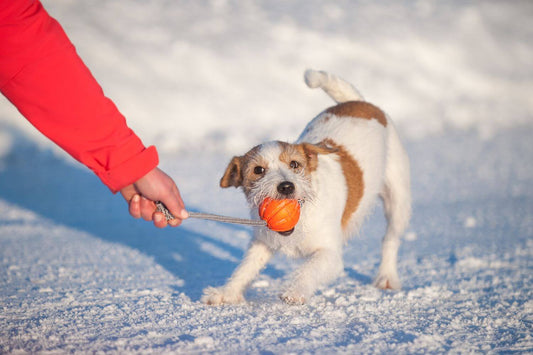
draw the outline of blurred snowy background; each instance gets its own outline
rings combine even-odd
[[[354,83],[367,99],[383,108],[395,120],[412,160],[414,216],[401,250],[399,266],[404,289],[396,294],[374,290],[370,283],[378,268],[380,239],[385,229],[381,208],[367,221],[360,236],[346,246],[344,275],[302,307],[283,306],[276,297],[284,276],[295,264],[289,260],[277,257],[250,288],[247,305],[211,308],[198,303],[203,287],[222,284],[237,264],[252,234],[249,228],[188,220],[181,228],[162,231],[130,218],[122,198],[112,195],[91,174],[39,134],[3,97],[0,101],[0,351],[217,352],[225,353],[378,352],[442,352],[533,351],[532,327],[533,223],[533,65],[533,3],[529,1],[246,1],[103,1],[45,0],[45,8],[59,20],[89,68],[145,144],[158,146],[162,168],[175,178],[190,209],[244,217],[248,213],[240,191],[218,189],[218,180],[231,157],[264,140],[294,140],[308,121],[333,102],[323,92],[307,89],[302,79],[305,68],[328,70]]]

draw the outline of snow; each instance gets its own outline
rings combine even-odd
[[[311,117],[332,103],[324,93],[305,87],[302,74],[307,67],[331,71],[353,82],[366,98],[384,108],[396,122],[412,161],[414,214],[400,251],[399,272],[404,286],[400,292],[382,292],[370,286],[379,262],[379,246],[385,225],[380,206],[367,221],[360,235],[346,246],[344,274],[302,306],[286,306],[277,297],[285,276],[298,262],[277,256],[251,285],[245,305],[210,307],[198,302],[204,287],[221,285],[240,261],[252,234],[249,227],[191,220],[178,229],[157,230],[146,222],[131,219],[120,196],[112,196],[99,180],[45,139],[2,98],[0,112],[0,353],[34,352],[187,353],[356,353],[533,352],[533,188],[533,140],[533,69],[532,26],[527,26],[533,13],[533,3],[526,1],[503,2],[359,1],[174,1],[170,2],[46,0],[43,4],[63,25],[89,67],[145,143],[158,146],[162,168],[176,179],[189,209],[241,217],[248,215],[244,199],[239,190],[218,188],[218,180],[231,157],[266,139],[293,140]]]

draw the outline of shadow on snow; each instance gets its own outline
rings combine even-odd
[[[11,135],[16,137],[14,145],[9,153],[0,160],[0,197],[14,204],[34,212],[57,223],[87,232],[104,240],[125,245],[153,257],[156,262],[185,282],[183,290],[192,300],[198,300],[204,288],[210,285],[222,284],[236,267],[235,263],[212,256],[201,249],[201,244],[206,241],[229,252],[240,261],[243,251],[221,242],[209,236],[190,231],[186,227],[157,229],[151,223],[134,219],[129,215],[124,201],[119,195],[113,196],[105,186],[88,169],[81,169],[65,161],[50,151],[41,149],[14,130]],[[266,269],[265,273],[279,276],[275,269]],[[237,231],[244,227],[231,226]]]

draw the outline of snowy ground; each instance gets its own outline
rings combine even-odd
[[[346,247],[344,275],[301,307],[284,306],[276,297],[284,277],[296,263],[281,257],[275,259],[252,286],[243,305],[212,308],[198,303],[203,287],[222,284],[240,260],[251,235],[247,227],[188,220],[180,229],[157,230],[145,222],[130,219],[121,197],[111,195],[97,179],[40,136],[3,100],[0,105],[0,352],[175,352],[268,353],[341,352],[350,353],[533,352],[533,140],[533,53],[531,20],[533,4],[526,1],[442,2],[284,1],[175,1],[171,2],[46,0],[48,10],[59,19],[91,69],[146,144],[157,144],[163,168],[175,178],[190,209],[244,217],[248,214],[241,192],[218,189],[218,179],[230,157],[265,139],[294,139],[308,120],[332,103],[323,93],[308,90],[302,82],[303,69],[311,67],[332,71],[355,83],[367,99],[383,107],[396,121],[412,160],[414,215],[400,252],[399,270],[404,285],[402,292],[380,292],[370,285],[379,261],[379,242],[385,228],[381,208],[366,222],[361,234]]]

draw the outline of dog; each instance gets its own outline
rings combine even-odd
[[[401,236],[408,225],[411,214],[409,159],[390,118],[378,107],[365,101],[359,92],[352,85],[338,77],[322,71],[307,70],[304,75],[306,84],[311,88],[321,88],[338,104],[323,111],[308,124],[294,144],[276,141],[260,144],[241,156],[233,157],[220,181],[221,188],[238,187],[243,190],[251,209],[252,218],[258,219],[258,205],[267,197],[278,199],[297,199],[303,202],[299,221],[293,230],[281,234],[260,226],[255,229],[253,239],[242,261],[224,286],[216,288],[207,287],[200,301],[211,305],[240,303],[244,301],[244,293],[247,287],[265,266],[274,253],[280,252],[292,257],[304,257],[306,261],[292,273],[280,297],[287,304],[303,304],[321,287],[332,281],[343,271],[342,248],[349,238],[355,235],[380,196],[383,201],[388,226],[382,242],[381,261],[374,285],[381,289],[401,289],[397,268],[397,257]]]

